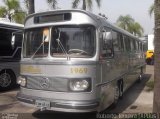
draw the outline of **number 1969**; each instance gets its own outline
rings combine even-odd
[[[87,68],[71,68],[71,70],[70,70],[72,74],[85,74],[89,71],[88,70]]]

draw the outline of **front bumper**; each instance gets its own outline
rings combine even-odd
[[[25,95],[20,93],[20,91],[17,95],[17,99],[22,102],[26,104],[30,104],[31,106],[35,106],[36,108],[35,102],[37,101],[35,100],[42,100],[49,101],[50,103],[50,108],[41,107],[36,107],[38,108],[40,108],[42,110],[51,110],[55,111],[68,112],[90,112],[97,111],[98,105],[99,107],[99,102],[98,100],[82,101],[76,101],[60,100],[56,100],[45,98],[38,97]]]

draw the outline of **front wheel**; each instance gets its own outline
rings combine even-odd
[[[12,88],[12,87],[16,85],[16,78],[13,72],[8,70],[5,70],[1,72],[0,75],[0,89],[3,90],[8,90]]]
[[[111,108],[115,108],[118,102],[120,95],[120,90],[118,85],[116,85],[116,87],[114,89],[114,100],[111,106]]]
[[[118,102],[118,100],[123,98],[123,80],[121,79],[122,80],[118,80],[116,85],[114,89],[114,100],[111,106],[111,108],[115,108]]]

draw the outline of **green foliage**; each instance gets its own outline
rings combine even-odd
[[[83,0],[82,7],[83,10],[86,10],[88,7],[91,11],[93,4],[93,0]],[[72,4],[72,8],[77,8],[80,3],[82,0],[73,0]],[[101,0],[95,0],[96,3],[99,8],[100,8],[101,4]]]
[[[117,20],[117,25],[123,29],[131,33],[136,36],[140,36],[138,37],[142,36],[144,31],[141,25],[137,22],[135,22],[135,21],[130,15],[122,16],[123,15],[119,16],[119,18]]]
[[[26,14],[22,12],[17,13],[19,12],[15,13],[12,17],[17,23],[19,23],[23,24],[24,23],[24,19],[26,16]]]
[[[7,6],[8,10],[14,10],[12,9],[17,10],[20,8],[20,4],[18,0],[4,0],[4,4]]]
[[[0,9],[0,17],[1,17],[5,18],[3,17],[9,18],[10,21],[19,23],[23,23],[26,15],[25,11],[23,11],[18,0],[3,0],[5,6],[1,6]]]
[[[0,6],[0,17],[5,17],[7,15],[7,11],[6,7]]]
[[[152,79],[150,82],[149,80],[146,84],[147,88],[148,87],[147,91],[153,91],[154,87],[154,81]]]
[[[154,8],[155,10],[154,4],[152,4],[149,9],[149,14],[151,17],[154,12]]]

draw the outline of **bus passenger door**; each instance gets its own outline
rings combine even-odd
[[[102,74],[102,80],[100,81],[105,82],[111,80],[111,76],[110,78],[111,73],[112,63],[114,59],[113,58],[113,48],[112,37],[112,33],[110,29],[106,28],[105,28],[103,32],[102,39],[101,48],[100,59]]]
[[[113,68],[112,65],[114,61],[113,56],[113,52],[112,37],[111,30],[109,28],[105,28],[101,31],[102,37],[100,41],[101,41],[100,45],[101,43],[100,52],[100,59],[101,75],[101,85],[102,83],[101,90],[101,98],[104,100],[101,100],[101,105],[102,105],[101,109],[105,109],[105,107],[108,107],[112,102],[114,98],[113,93],[114,95],[114,90],[113,86],[111,82],[112,79],[113,81],[113,75],[114,73],[112,69]]]

